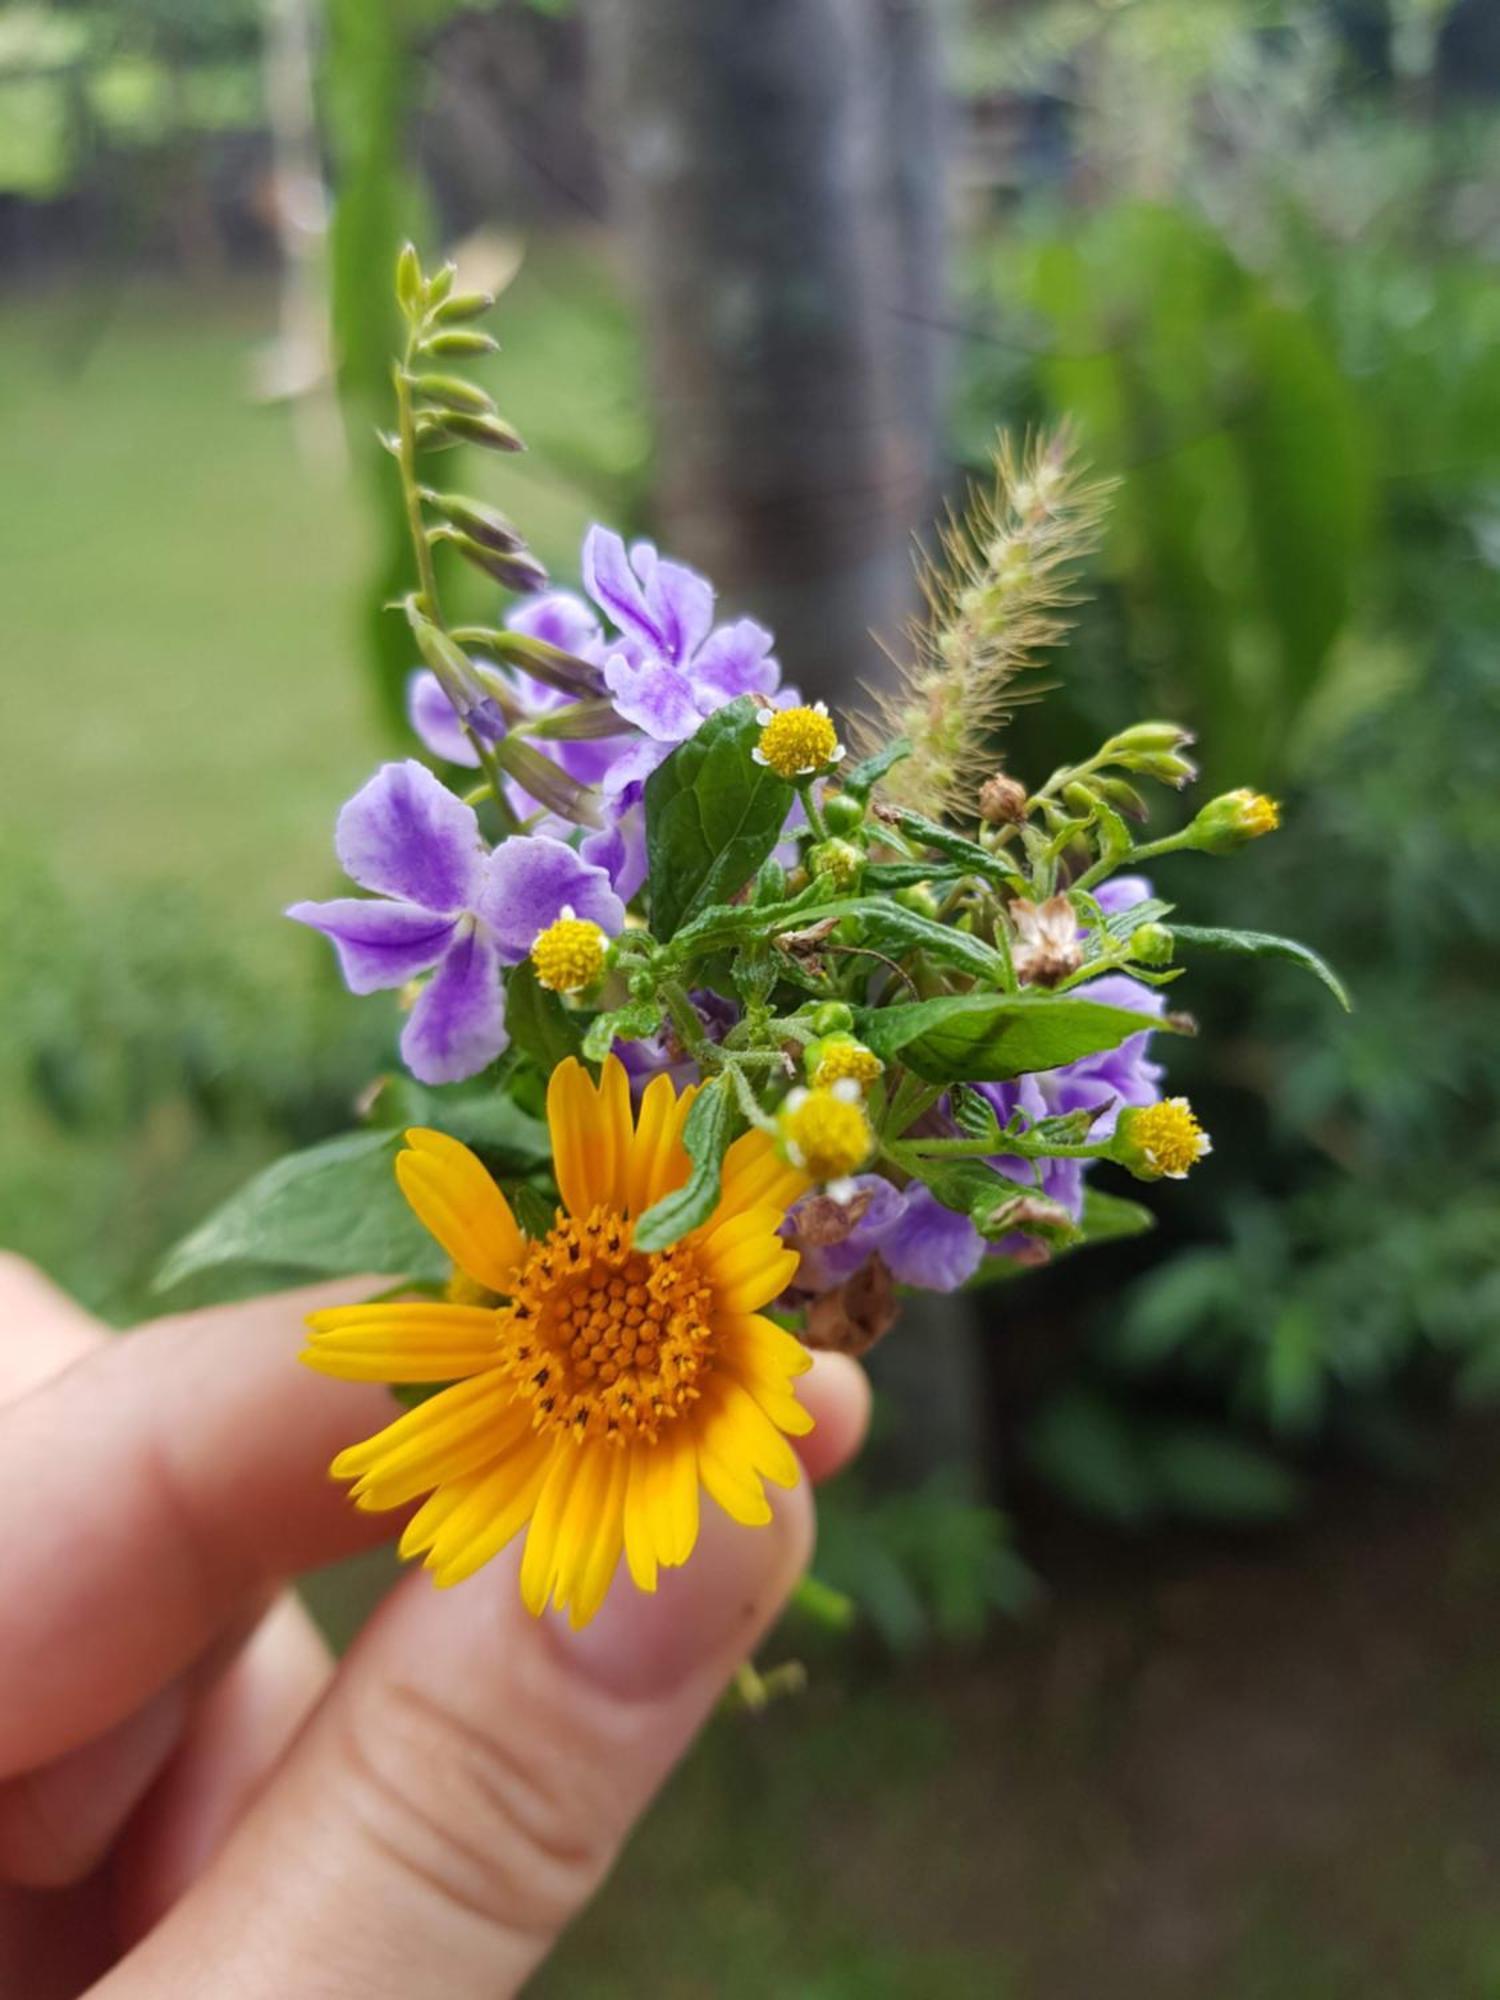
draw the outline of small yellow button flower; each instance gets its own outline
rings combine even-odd
[[[1191,1166],[1211,1151],[1211,1142],[1185,1098],[1177,1097],[1146,1107],[1132,1107],[1122,1112],[1116,1129],[1117,1159],[1140,1179],[1185,1178]]]
[[[531,948],[530,957],[539,984],[549,990],[560,993],[574,993],[592,986],[604,970],[608,941],[605,932],[594,922],[576,917],[571,906],[565,906],[559,918],[539,934]]]
[[[872,1051],[849,1035],[836,1034],[811,1045],[808,1050],[808,1067],[810,1080],[815,1087],[828,1089],[842,1080],[851,1080],[862,1088],[877,1079],[883,1072],[884,1064]]]
[[[754,760],[788,780],[809,776],[836,765],[846,755],[824,703],[819,702],[812,706],[799,706],[780,710],[762,709],[756,717],[762,728],[757,746],[753,753]]]
[[[873,1149],[875,1139],[861,1101],[860,1084],[846,1077],[830,1086],[794,1090],[787,1098],[778,1118],[783,1151],[788,1160],[838,1197],[843,1192],[850,1177],[864,1165]]]
[[[1239,788],[1211,801],[1201,809],[1189,830],[1195,846],[1208,853],[1226,852],[1277,830],[1281,824],[1279,804],[1270,797],[1248,788]]]

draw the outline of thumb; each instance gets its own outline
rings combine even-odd
[[[770,1624],[811,1553],[813,1508],[806,1483],[780,1496],[770,1525],[745,1530],[705,1504],[700,1544],[684,1569],[664,1573],[654,1596],[640,1595],[622,1573],[593,1624],[576,1635],[555,1619],[533,1620],[520,1604],[514,1552],[456,1590],[438,1591],[421,1575],[404,1581],[366,1631],[281,1773],[198,1886],[96,1993],[118,2000],[168,1992],[233,1989],[237,2000],[317,1992],[320,2000],[394,2000],[420,1991],[426,2000],[496,2000],[517,1990],[564,1926],[595,1892],[629,1829],[687,1745],[737,1666]]]

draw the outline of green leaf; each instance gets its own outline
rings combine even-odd
[[[1091,1186],[1086,1189],[1080,1225],[1084,1243],[1093,1244],[1134,1237],[1155,1228],[1155,1217],[1150,1209],[1138,1202],[1117,1196]]]
[[[523,1109],[500,1087],[491,1082],[431,1089],[403,1076],[389,1078],[376,1100],[373,1115],[382,1128],[402,1131],[414,1125],[443,1131],[477,1151],[498,1171],[525,1172],[551,1161],[551,1142],[546,1124]]]
[[[1149,1024],[1159,1031],[1169,1027],[1165,1021],[1149,1022],[1138,1012],[1070,996],[1053,997],[1039,994],[970,993],[870,1010],[858,1016],[861,1039],[885,1061],[898,1060],[930,1081],[997,1080],[1059,1067],[1080,1057],[1114,1048]]]
[[[662,1198],[643,1214],[636,1225],[634,1240],[635,1249],[647,1252],[663,1251],[710,1217],[719,1199],[723,1158],[739,1121],[736,1102],[725,1078],[716,1077],[702,1087],[686,1119],[683,1140],[694,1167],[684,1187]]]
[[[530,961],[524,961],[510,972],[506,982],[506,1027],[512,1043],[530,1057],[548,1074],[564,1059],[581,1054],[585,1022],[568,1010],[559,996],[538,985]]]
[[[1313,974],[1334,996],[1346,1012],[1352,1011],[1352,1001],[1342,981],[1316,952],[1296,941],[1271,934],[1220,928],[1175,925],[1171,926],[1175,940],[1190,946],[1257,957],[1279,958],[1299,965]]]
[[[395,1180],[393,1163],[402,1141],[395,1131],[364,1131],[341,1136],[275,1162],[235,1194],[175,1247],[157,1275],[156,1289],[168,1290],[195,1273],[230,1265],[273,1265],[315,1276],[380,1272],[437,1282],[448,1276],[448,1259],[406,1205]]]
[[[840,779],[841,790],[860,800],[867,797],[875,785],[893,766],[911,755],[911,746],[905,738],[898,738],[842,773]]]
[[[1000,982],[1006,963],[995,948],[967,931],[932,920],[891,901],[873,897],[859,900],[854,911],[861,942],[894,958],[920,951],[939,962],[951,964],[992,986]]]
[[[633,1002],[595,1017],[583,1039],[582,1052],[587,1061],[600,1064],[610,1052],[615,1039],[634,1040],[649,1037],[658,1031],[662,1024],[662,1010],[655,1001]]]
[[[942,1205],[970,1217],[977,1226],[1011,1195],[1037,1195],[1037,1186],[1016,1182],[978,1159],[923,1156],[916,1151],[903,1148],[899,1150],[900,1165],[924,1182]]]
[[[751,757],[759,735],[754,701],[743,696],[717,711],[651,775],[645,789],[649,881],[652,885],[652,928],[659,940],[668,940],[683,924],[712,904],[726,902],[748,883],[780,839],[793,802],[793,787]]]
[[[985,879],[1002,884],[1018,873],[1014,857],[992,854],[975,842],[910,809],[896,808],[893,816],[903,832]]]

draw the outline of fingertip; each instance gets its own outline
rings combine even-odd
[[[859,1452],[868,1430],[871,1406],[871,1391],[868,1376],[858,1362],[846,1355],[827,1351],[814,1354],[812,1369],[797,1383],[798,1397],[815,1420],[811,1431],[792,1440],[809,1479],[818,1484],[842,1470]]]

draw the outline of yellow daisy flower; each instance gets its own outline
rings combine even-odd
[[[353,1482],[356,1504],[371,1511],[396,1508],[427,1495],[399,1543],[403,1557],[423,1556],[441,1586],[468,1577],[524,1529],[521,1595],[534,1615],[554,1602],[579,1627],[599,1609],[623,1553],[636,1586],[654,1591],[659,1568],[685,1563],[698,1537],[700,1484],[733,1519],[751,1526],[771,1519],[763,1481],[792,1486],[798,1463],[786,1440],[813,1427],[791,1384],[811,1363],[805,1348],[760,1312],[787,1286],[799,1261],[776,1232],[809,1178],[758,1131],[741,1136],[725,1155],[720,1200],[709,1219],[665,1252],[633,1249],[633,1221],[690,1176],[681,1134],[694,1093],[657,1076],[633,1119],[627,1072],[611,1056],[596,1087],[580,1063],[569,1058],[551,1076],[546,1106],[562,1206],[547,1237],[528,1240],[483,1164],[460,1142],[432,1130],[410,1130],[396,1172],[407,1200],[484,1303],[407,1301],[342,1307],[311,1314],[307,1364],[345,1380],[452,1384],[333,1461],[333,1476]]]

